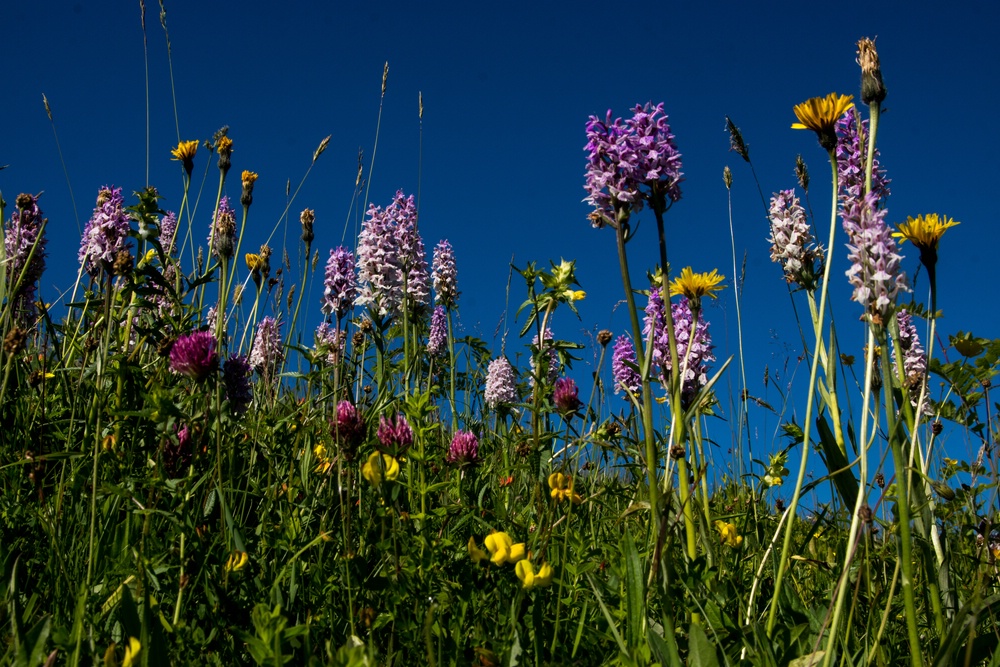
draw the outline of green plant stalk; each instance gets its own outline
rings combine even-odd
[[[658,454],[654,436],[652,413],[653,412],[651,385],[645,362],[646,352],[642,343],[643,339],[636,308],[627,259],[625,232],[628,221],[628,211],[619,211],[618,216],[618,223],[615,229],[620,268],[635,343],[637,366],[644,370],[641,374],[642,390],[642,416],[650,509],[650,520],[649,529],[651,542],[655,542],[660,515],[658,474],[659,464]]]
[[[747,387],[745,363],[743,348],[742,304],[739,275],[737,271],[732,205],[732,197],[731,188],[727,186],[727,202],[733,266],[733,282],[734,298],[736,306],[738,342],[738,349],[740,365],[741,390],[738,415],[741,422],[746,424],[747,430],[747,444],[752,458],[752,446],[749,435],[749,419],[747,407]],[[737,466],[736,471],[739,476],[744,472],[742,448],[740,441],[743,432],[738,422],[736,427],[737,437],[736,449],[737,453]]]
[[[814,351],[811,367],[803,429],[803,444],[802,455],[793,495],[789,505],[790,520],[786,526],[781,555],[779,562],[766,629],[767,637],[772,640],[783,580],[788,564],[795,515],[806,473],[809,450],[820,355]],[[827,249],[833,248],[836,235],[838,194],[839,183],[835,152],[832,148],[828,153],[832,174],[832,192],[831,217]],[[832,257],[828,257],[825,264],[818,315],[813,316],[815,336],[818,342],[822,335],[832,262]]]
[[[458,427],[457,416],[456,391],[456,362],[454,340],[452,316],[452,311],[450,307],[447,310],[447,337],[449,356],[449,373],[450,377],[449,398],[452,415],[452,427],[455,431]]]
[[[910,474],[902,448],[898,431],[891,388],[891,366],[887,342],[883,333],[878,336],[882,349],[883,392],[886,411],[886,426],[896,472],[897,504],[899,515],[899,539],[897,543],[901,562],[901,585],[904,598],[904,608],[910,645],[911,664],[915,667],[921,667],[923,663],[919,648],[921,644],[918,629],[913,584],[912,559],[912,541],[909,500]]]
[[[220,178],[217,193],[216,201],[212,218],[212,223],[210,241],[206,262],[210,263],[217,244],[216,233],[216,220],[218,215],[226,174],[224,171],[220,170]],[[204,300],[206,285],[204,284],[200,287],[199,294],[197,301],[199,313],[203,312],[204,306]],[[191,225],[191,217],[189,214],[189,234]],[[192,241],[192,255],[194,252],[193,239]],[[198,267],[194,267],[196,271]]]

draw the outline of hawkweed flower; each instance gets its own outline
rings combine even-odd
[[[367,461],[362,467],[362,474],[365,479],[375,486],[379,486],[383,479],[393,481],[397,479],[400,471],[399,464],[396,458],[387,454],[382,454],[375,452],[369,456]]]
[[[446,350],[447,342],[447,314],[444,306],[437,306],[433,311],[426,350],[428,355],[433,356],[437,356],[441,354]]]
[[[233,150],[233,141],[224,134],[216,140],[216,150],[218,154],[218,166],[224,177],[227,174],[231,166],[231,158]]]
[[[358,239],[357,258],[358,276],[360,287],[354,304],[361,306],[368,306],[379,315],[395,314],[402,299],[402,284],[399,246],[394,230],[390,212],[374,205],[370,205]]]
[[[867,158],[867,145],[871,138],[869,132],[869,121],[861,120],[855,107],[851,106],[836,123],[837,144],[835,151],[838,173],[839,197],[841,201],[860,198],[864,192],[866,183],[865,165]],[[886,176],[886,171],[879,163],[880,154],[877,146],[873,152],[872,189],[879,201],[890,195],[889,185],[891,180]]]
[[[414,442],[414,433],[405,416],[398,413],[393,419],[387,419],[383,414],[380,418],[380,423],[376,433],[381,450],[395,454],[404,453]]]
[[[677,149],[662,103],[655,106],[649,104],[634,106],[632,118],[623,122],[621,118],[613,120],[610,109],[604,121],[592,115],[586,125],[587,144],[584,149],[587,153],[587,168],[585,178],[586,201],[595,208],[590,218],[594,227],[602,227],[606,224],[615,224],[618,210],[639,211],[647,198],[662,207],[668,198],[673,203],[681,198],[681,154]]]
[[[218,368],[218,359],[215,336],[210,331],[199,331],[189,334],[180,336],[173,345],[170,352],[170,367],[175,372],[187,376],[197,381],[202,381]]]
[[[182,163],[183,168],[189,179],[190,179],[193,169],[193,160],[198,148],[199,140],[193,140],[191,141],[180,141],[176,147],[171,150],[171,159]]]
[[[241,176],[242,191],[241,194],[241,205],[245,208],[249,208],[253,200],[253,191],[255,182],[259,175],[255,172],[244,170]]]
[[[490,554],[490,562],[497,566],[501,566],[505,564],[514,564],[526,558],[526,548],[524,543],[520,543],[514,544],[512,539],[506,532],[493,532],[485,538],[484,542],[487,549]]]
[[[900,239],[900,244],[908,240],[919,249],[921,262],[927,268],[929,275],[933,275],[937,260],[938,243],[946,230],[961,223],[945,216],[934,213],[915,217],[909,216],[906,221],[898,225],[898,231],[892,233],[892,237]]]
[[[435,301],[451,311],[457,306],[457,301],[460,293],[457,288],[457,272],[453,248],[448,240],[441,240],[434,249],[432,267],[433,286],[435,294]]]
[[[835,93],[831,93],[824,97],[816,97],[794,106],[793,110],[799,122],[791,124],[793,129],[806,129],[813,130],[817,135],[820,145],[829,152],[836,147],[836,137],[835,126],[836,122],[852,104],[853,96],[839,95]]]
[[[269,316],[263,318],[258,325],[249,360],[250,365],[257,369],[264,376],[271,378],[273,374],[284,358],[280,333],[280,322]]]
[[[713,523],[719,534],[721,543],[733,548],[739,547],[743,541],[743,537],[739,535],[735,525],[721,520],[718,520]]]
[[[536,573],[530,560],[525,559],[516,563],[515,568],[515,573],[522,583],[523,589],[528,590],[537,587],[547,587],[551,584],[553,576],[553,571],[551,567],[548,563],[543,563]]]
[[[902,256],[898,254],[896,244],[885,222],[886,209],[876,210],[877,201],[873,192],[865,197],[846,201],[842,210],[843,225],[848,237],[849,258],[852,264],[846,274],[854,290],[852,298],[863,306],[875,324],[886,323],[899,291],[908,291],[905,274],[900,269]]]
[[[122,189],[105,186],[100,189],[95,209],[84,230],[78,257],[84,268],[93,278],[103,269],[108,273],[119,251],[126,249],[130,228],[129,218],[124,209],[123,202]]]
[[[20,194],[16,199],[16,208],[8,222],[4,237],[7,264],[6,270],[9,289],[17,288],[16,293],[9,293],[8,297],[17,321],[27,323],[35,317],[36,312],[35,301],[36,285],[45,269],[45,264],[47,239],[44,228],[47,222],[37,204],[38,197],[28,194]]]
[[[234,354],[223,364],[223,373],[227,399],[230,409],[234,415],[240,416],[246,412],[252,401],[253,396],[251,382],[251,367],[246,356]]]
[[[558,472],[549,475],[547,480],[550,490],[550,497],[557,502],[561,502],[569,500],[574,504],[578,504],[582,503],[582,498],[574,489],[574,481],[573,476]]]
[[[708,330],[708,323],[700,317],[695,328],[693,315],[688,298],[682,297],[679,301],[670,305],[673,318],[679,367],[683,370],[681,375],[682,389],[682,401],[685,406],[692,400],[700,388],[707,384],[707,375],[708,363],[715,360],[712,350],[714,349]],[[661,380],[665,382],[671,373],[674,361],[671,357],[669,345],[669,335],[665,325],[664,306],[660,289],[651,289],[644,320],[644,336],[648,336],[653,330],[653,342],[652,361],[661,368]]]
[[[355,277],[355,258],[353,253],[345,247],[341,246],[331,251],[325,268],[324,289],[321,310],[325,316],[336,315],[338,321],[350,311],[357,297],[357,283]]]
[[[553,392],[553,402],[558,410],[564,417],[568,419],[579,410],[582,405],[578,395],[578,388],[574,380],[570,378],[560,378],[555,381]]]
[[[861,98],[866,105],[879,104],[886,98],[886,91],[882,77],[879,58],[874,40],[866,37],[857,42],[857,62],[860,66],[862,71],[861,86]]]
[[[705,296],[716,298],[715,292],[723,290],[725,286],[719,284],[724,280],[724,276],[718,274],[717,270],[713,269],[710,273],[694,273],[691,267],[685,267],[677,278],[672,281],[669,286],[669,292],[671,296],[682,295],[688,299],[693,310],[700,310],[701,298]]]
[[[364,420],[355,405],[346,399],[337,403],[336,418],[331,424],[331,435],[343,454],[345,459],[349,461],[354,459],[359,445],[366,439],[366,428]]]
[[[546,342],[544,346],[540,346],[539,334],[536,333],[532,340],[530,361],[531,375],[529,383],[533,387],[535,383],[536,367],[536,353],[540,352],[543,359],[547,359],[548,371],[547,376],[548,382],[553,382],[558,375],[559,363],[555,349],[547,343],[553,340],[553,334],[551,330],[546,327],[543,337]]]
[[[824,256],[823,248],[817,242],[807,221],[805,212],[793,190],[783,190],[773,195],[770,204],[769,215],[771,226],[771,260],[781,264],[787,282],[797,284],[807,290],[815,289]]]
[[[484,400],[491,410],[497,410],[500,406],[516,403],[519,399],[517,391],[516,380],[513,368],[505,357],[498,357],[489,363],[484,393]]]
[[[245,253],[245,262],[253,280],[258,290],[261,288],[262,282],[262,274],[261,272],[262,260],[259,254],[253,253]]]
[[[615,383],[614,391],[616,395],[624,389],[637,396],[641,393],[641,378],[637,369],[636,355],[632,339],[626,335],[621,335],[615,342],[612,359],[612,372]]]
[[[222,196],[209,235],[208,242],[211,253],[215,257],[228,259],[234,254],[236,240],[236,227],[235,212],[231,205],[228,196]]]
[[[902,360],[903,372],[902,385],[906,387],[910,397],[911,405],[916,408],[919,395],[926,383],[928,367],[926,353],[922,345],[912,317],[906,309],[901,309],[896,314],[899,331],[899,343],[898,348],[902,353]],[[892,358],[894,366],[897,362],[897,349],[894,345],[892,352]],[[925,402],[924,409],[920,412],[929,412],[929,406]]]
[[[315,213],[313,209],[305,208],[300,214],[300,223],[302,227],[302,233],[301,237],[307,248],[307,255],[314,238],[314,231]]]
[[[174,251],[176,243],[177,219],[176,214],[172,211],[167,211],[161,220],[159,226],[160,232],[159,237],[161,246],[166,255],[172,255]]]
[[[413,195],[404,196],[402,190],[398,190],[393,201],[388,210],[395,223],[394,227],[399,253],[400,282],[403,289],[402,296],[409,306],[429,304],[430,290],[430,278],[423,241],[417,229],[417,213]]]
[[[449,447],[446,457],[446,462],[462,466],[474,465],[479,462],[479,443],[477,437],[473,433],[466,431],[458,430],[454,435]]]

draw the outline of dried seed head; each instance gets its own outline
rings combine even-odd
[[[613,337],[613,333],[608,330],[600,330],[597,335],[597,341],[602,347],[606,347]]]
[[[300,220],[302,227],[302,235],[301,237],[304,243],[309,247],[315,238],[313,227],[315,219],[315,213],[313,209],[306,208],[300,213]]]
[[[386,61],[384,65],[384,69],[382,79],[381,90],[381,94],[384,98],[387,88],[387,80],[389,68],[388,61]]]
[[[931,426],[932,433],[935,435],[940,435],[943,430],[943,423],[939,420],[935,420]]]
[[[727,131],[730,135],[731,150],[737,152],[746,162],[750,163],[749,156],[748,147],[745,142],[740,131],[727,115],[726,120]]]
[[[866,37],[857,42],[857,62],[860,66],[862,71],[861,88],[862,101],[867,105],[880,104],[886,98],[886,91],[882,77],[879,59],[874,40]]]
[[[113,270],[116,275],[122,276],[126,276],[130,274],[134,265],[134,257],[128,249],[121,249],[116,255],[113,264]]]
[[[684,458],[686,454],[685,449],[683,445],[675,445],[670,448],[669,452],[669,456],[674,460],[678,460]]]
[[[13,356],[24,350],[27,338],[27,331],[15,325],[8,333],[4,340],[3,349],[9,355]]]
[[[332,137],[332,135],[329,135],[322,140],[317,148],[314,152],[312,160],[314,164],[318,158],[327,148]]]

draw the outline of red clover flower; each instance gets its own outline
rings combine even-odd
[[[398,413],[393,420],[387,419],[384,415],[380,417],[380,424],[377,430],[377,436],[382,450],[394,456],[405,451],[413,444],[414,434],[412,429],[405,416]]]
[[[193,333],[180,336],[173,345],[170,352],[170,366],[173,371],[199,381],[206,379],[218,367],[218,356],[216,352],[216,341],[214,335],[208,331],[198,331]]]
[[[553,397],[553,402],[560,413],[567,419],[577,412],[582,405],[578,395],[579,391],[574,379],[564,377],[556,380],[554,384]]]
[[[457,430],[451,442],[446,458],[447,462],[461,466],[470,465],[474,465],[479,462],[479,443],[477,438],[473,433],[465,431]]]

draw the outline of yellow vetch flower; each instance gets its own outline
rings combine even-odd
[[[548,479],[548,483],[551,490],[550,494],[553,499],[559,502],[566,500],[571,500],[575,504],[580,504],[582,501],[582,497],[574,491],[574,484],[572,476],[557,472],[549,475]]]
[[[238,571],[245,567],[248,561],[248,554],[243,551],[233,550],[225,565],[225,572]]]
[[[669,286],[671,296],[683,295],[693,301],[697,300],[706,295],[716,299],[714,292],[720,291],[726,286],[718,284],[726,278],[714,269],[709,273],[694,273],[691,267],[686,267],[681,270],[680,276],[674,279]]]
[[[484,541],[486,548],[491,553],[490,560],[494,565],[499,566],[508,563],[514,564],[526,557],[526,549],[524,543],[520,543],[514,544],[512,539],[507,533],[501,532],[494,532],[487,536]]]
[[[486,552],[479,548],[474,537],[470,537],[467,546],[468,552],[474,563],[479,564],[484,560],[489,558]]]
[[[377,486],[381,483],[383,476],[383,467],[385,479],[392,481],[397,479],[399,475],[399,463],[395,458],[387,454],[381,454],[382,458],[382,467],[380,467],[378,458],[380,454],[377,452],[371,454],[368,460],[362,467],[362,475],[371,483]]]
[[[136,637],[129,637],[128,646],[126,646],[122,666],[125,667],[129,667],[138,661],[138,655],[141,650],[141,643]]]
[[[315,472],[320,473],[326,473],[332,466],[332,462],[329,457],[325,446],[321,443],[314,446],[314,456],[318,462],[315,469]]]
[[[521,581],[524,589],[529,590],[534,587],[546,587],[550,585],[552,581],[553,573],[551,566],[547,563],[543,563],[536,574],[532,564],[529,560],[522,560],[515,565],[515,573]]]
[[[936,250],[940,239],[948,228],[958,226],[959,222],[945,216],[934,213],[915,217],[909,216],[906,221],[898,225],[899,231],[891,233],[893,237],[900,239],[900,245],[908,239],[921,250],[929,249]]]
[[[794,106],[793,111],[800,122],[791,124],[793,129],[809,129],[815,131],[822,147],[829,151],[836,147],[835,123],[852,105],[853,96],[848,96],[831,93],[824,97],[816,97]]]
[[[198,148],[199,143],[196,139],[191,141],[180,141],[176,147],[171,150],[172,160],[182,161],[187,169],[187,163],[192,162]]]
[[[720,535],[721,543],[725,544],[731,547],[739,547],[743,541],[743,537],[737,534],[736,525],[719,520],[713,522]]]

